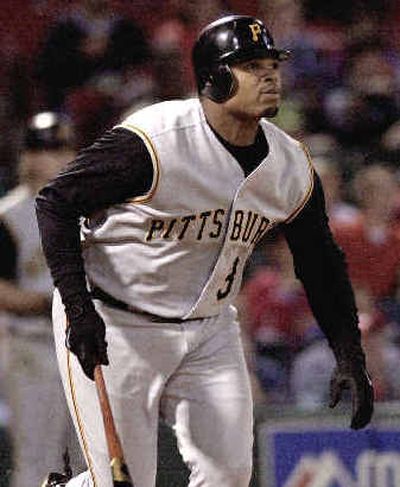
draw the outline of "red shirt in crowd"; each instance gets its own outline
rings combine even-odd
[[[370,227],[362,216],[357,221],[350,224],[336,225],[332,227],[336,240],[345,253],[350,275],[353,285],[361,287],[368,291],[374,298],[381,298],[392,294],[396,286],[400,267],[400,233],[396,228],[389,225],[379,228]]]
[[[295,347],[303,336],[305,329],[313,322],[310,309],[302,285],[294,279],[289,283],[283,279],[279,271],[271,268],[262,268],[247,282],[243,289],[243,295],[245,301],[249,333],[257,342],[266,343],[283,341]]]

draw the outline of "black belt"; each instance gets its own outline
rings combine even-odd
[[[122,301],[110,295],[101,289],[97,287],[91,287],[91,295],[92,299],[96,299],[101,301],[105,304],[111,307],[125,311],[133,313],[142,315],[154,322],[165,323],[180,323],[185,321],[189,321],[192,319],[185,320],[181,318],[168,318],[159,316],[137,309]]]

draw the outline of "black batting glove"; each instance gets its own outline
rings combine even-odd
[[[374,405],[374,392],[371,380],[363,363],[355,363],[350,359],[341,359],[334,370],[330,382],[330,400],[329,407],[333,408],[341,401],[344,390],[350,390],[352,403],[352,417],[350,427],[355,430],[363,428],[370,422],[373,413]]]
[[[90,298],[83,298],[79,296],[73,296],[65,305],[65,310],[68,321],[68,326],[66,332],[66,345],[69,350],[76,355],[83,370],[86,376],[94,381],[94,369],[97,364],[109,365],[107,350],[107,343],[105,339],[105,325],[103,320],[97,312]]]

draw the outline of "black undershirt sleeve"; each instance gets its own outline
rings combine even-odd
[[[291,222],[281,226],[293,256],[296,275],[303,283],[311,309],[319,325],[326,336],[331,347],[338,358],[344,354],[348,355],[350,350],[353,354],[362,353],[360,345],[360,333],[354,294],[349,278],[344,254],[335,241],[330,229],[325,207],[324,195],[320,179],[316,174],[313,194],[300,214]]]
[[[233,145],[224,139],[215,131],[211,125],[209,125],[216,137],[221,143],[231,154],[237,161],[242,169],[246,178],[265,158],[266,158],[269,152],[269,144],[261,127],[259,126],[254,143],[248,146],[237,146]]]
[[[52,181],[40,191],[36,200],[36,210],[42,245],[55,285],[59,290],[64,303],[71,295],[88,296],[81,249],[80,234],[80,222],[82,217],[88,217],[99,211],[134,197],[145,195],[151,189],[153,178],[153,166],[150,155],[144,143],[140,137],[124,128],[116,128],[106,133],[92,145],[84,150]]]

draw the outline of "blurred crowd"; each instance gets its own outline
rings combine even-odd
[[[34,194],[37,188],[36,176],[43,184],[53,172],[45,162],[26,163],[26,134],[29,121],[36,113],[49,112],[70,121],[75,135],[68,148],[70,158],[73,152],[92,143],[97,136],[130,112],[152,102],[195,95],[191,63],[191,47],[198,32],[207,23],[223,14],[238,13],[256,15],[266,21],[278,46],[291,50],[291,61],[282,65],[284,97],[281,109],[274,122],[307,146],[323,183],[332,230],[345,253],[356,295],[363,341],[379,401],[400,400],[400,376],[396,372],[400,357],[400,178],[398,166],[400,154],[400,4],[395,0],[364,0],[325,2],[314,0],[153,0],[149,2],[138,0],[85,0],[64,2],[60,0],[3,0],[0,15],[0,187],[0,230],[5,224],[5,209],[11,200]],[[258,402],[290,404],[310,408],[325,404],[333,358],[311,314],[302,288],[293,273],[290,254],[281,234],[273,233],[259,245],[248,266],[238,302]],[[7,247],[3,240],[0,282],[0,339],[13,320],[9,316],[48,315],[51,287],[34,294],[18,272],[19,245]],[[36,269],[44,263],[39,249],[28,263]],[[6,407],[0,408],[0,422],[12,421]],[[0,358],[9,365],[10,351],[0,346]],[[31,232],[21,232],[22,238],[33,239]],[[7,374],[2,363],[0,381]]]
[[[337,1],[330,7],[314,0],[202,0],[155,0],[151,2],[112,0],[83,0],[64,2],[60,0],[7,0],[2,3],[0,37],[0,55],[3,59],[0,70],[0,125],[3,135],[0,145],[0,191],[4,192],[16,183],[16,161],[21,144],[24,124],[32,113],[46,109],[69,114],[76,128],[78,148],[87,145],[106,128],[111,126],[126,113],[144,104],[163,99],[190,96],[194,91],[194,82],[190,64],[191,47],[199,29],[215,18],[225,13],[234,12],[258,15],[270,26],[277,44],[292,51],[292,61],[284,65],[285,100],[276,122],[295,136],[307,140],[313,153],[331,151],[348,179],[360,166],[378,161],[396,166],[399,149],[399,55],[400,35],[397,27],[400,15],[400,5],[394,0],[358,0],[351,2]]]

